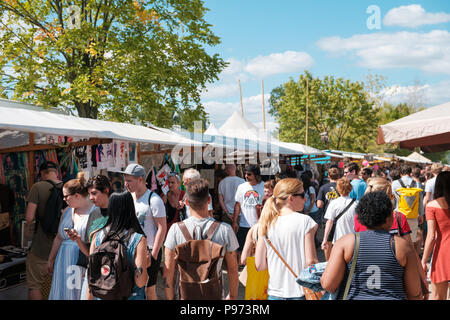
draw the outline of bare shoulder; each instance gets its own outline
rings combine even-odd
[[[405,266],[409,256],[413,255],[415,251],[414,249],[411,245],[409,241],[404,238],[397,235],[394,236],[395,246],[395,254],[398,261],[403,267]]]
[[[343,252],[345,261],[348,263],[352,258],[354,249],[355,241],[355,234],[351,233],[352,234],[347,234],[341,237],[333,246],[333,250],[335,249]]]
[[[438,208],[440,208],[441,207],[438,201],[436,199],[431,201],[427,204],[427,207]]]

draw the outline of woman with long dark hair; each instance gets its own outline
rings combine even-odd
[[[92,239],[90,250],[91,255],[95,248],[101,244],[105,240],[119,236],[129,236],[129,240],[127,244],[127,256],[130,264],[135,266],[134,271],[134,279],[135,283],[129,300],[145,300],[145,285],[148,279],[147,270],[148,259],[147,248],[147,240],[139,222],[136,216],[133,198],[130,192],[114,193],[110,196],[108,206],[108,220],[105,226],[96,232]]]
[[[434,195],[434,200],[428,203],[426,207],[426,218],[428,231],[422,259],[422,266],[427,273],[427,264],[432,252],[431,272],[430,277],[432,285],[432,291],[431,300],[447,300],[448,284],[450,280],[450,266],[448,262],[450,261],[450,211],[449,207],[450,203],[450,171],[444,171],[439,173],[436,179]]]

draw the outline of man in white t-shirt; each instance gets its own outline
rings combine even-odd
[[[433,200],[434,200],[434,195],[435,183],[437,175],[442,171],[442,165],[438,163],[436,163],[431,166],[431,173],[433,174],[433,178],[427,181],[425,185],[425,196],[423,202],[424,207],[426,207],[427,203]]]
[[[225,168],[226,172],[228,176],[222,180],[220,182],[218,187],[219,201],[221,207],[224,212],[232,216],[234,212],[235,203],[236,203],[235,197],[238,186],[245,182],[245,180],[237,176],[236,175],[236,164],[227,164]]]
[[[235,197],[236,204],[235,205],[233,217],[233,229],[237,234],[238,241],[240,246],[237,252],[242,252],[247,234],[251,227],[258,222],[257,206],[261,206],[264,195],[264,182],[261,181],[260,170],[257,165],[250,165],[245,168],[245,176],[246,182],[238,186]],[[240,217],[239,224],[237,223]]]
[[[165,206],[158,194],[149,190],[146,185],[145,175],[145,169],[141,166],[137,164],[129,164],[124,172],[125,186],[130,193],[132,193],[137,217],[147,238],[148,249],[150,250],[151,264],[147,271],[149,277],[146,290],[147,300],[157,300],[156,287],[157,276],[161,262],[162,256],[162,252],[161,248],[165,239],[166,231],[167,227]]]

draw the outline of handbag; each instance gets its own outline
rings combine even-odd
[[[268,270],[257,271],[255,265],[255,257],[254,256],[250,257],[247,257],[247,264],[244,270],[246,270],[245,300],[267,300],[268,295],[267,295],[269,275]]]
[[[337,216],[333,222],[333,224],[332,229],[331,229],[327,239],[328,242],[334,241],[333,240],[336,228],[336,225],[338,220],[352,205],[355,201],[355,199],[352,199],[352,200],[342,212]]]
[[[324,295],[320,292],[315,292],[310,289],[303,286],[302,287],[303,291],[305,295],[306,300],[320,300],[322,297]],[[266,240],[271,247],[278,256],[286,266],[291,273],[292,273],[297,280],[298,277],[296,273],[295,273],[289,265],[282,257],[278,251],[275,248],[269,239],[266,236]]]

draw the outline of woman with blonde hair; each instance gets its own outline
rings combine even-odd
[[[336,189],[341,196],[329,203],[324,217],[327,221],[325,227],[324,236],[321,247],[328,256],[326,256],[327,260],[328,260],[330,252],[330,248],[338,239],[347,234],[354,233],[354,218],[357,201],[350,197],[350,193],[352,190],[352,186],[350,180],[346,176],[336,181]]]
[[[58,229],[58,232],[53,242],[52,248],[49,257],[47,267],[49,273],[53,274],[52,279],[52,283],[49,300],[79,300],[81,295],[81,289],[83,277],[85,273],[85,268],[78,266],[77,262],[79,254],[79,248],[76,242],[71,240],[70,237],[75,231],[81,238],[85,237],[87,223],[90,213],[96,208],[90,201],[87,187],[83,172],[79,172],[76,179],[70,180],[63,185],[63,199],[67,202],[68,206],[62,215]]]
[[[305,194],[302,181],[294,178],[287,178],[279,181],[274,188],[273,195],[266,201],[259,220],[258,239],[255,255],[255,264],[258,271],[268,269],[270,275],[268,287],[268,300],[305,300],[303,288],[297,284],[295,278],[273,248],[277,251],[295,273],[298,274],[308,266],[318,262],[314,241],[314,237],[318,226],[311,217],[298,213],[304,208]]]

